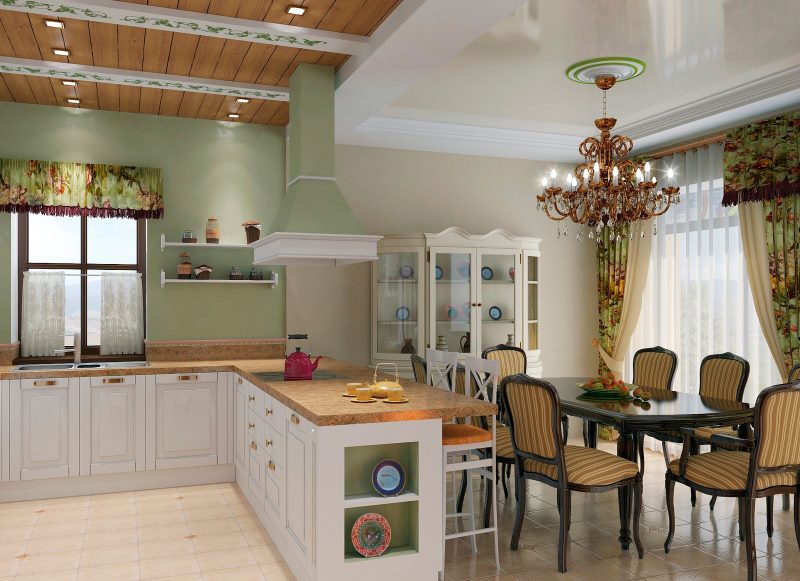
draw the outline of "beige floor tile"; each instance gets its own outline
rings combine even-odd
[[[118,545],[124,545],[138,542],[138,531],[134,528],[127,529],[95,532],[89,532],[84,535],[83,548],[104,547]]]
[[[274,541],[272,539],[263,527],[251,528],[243,530],[242,534],[245,538],[249,546],[254,547],[254,546],[273,545]]]
[[[275,563],[271,564],[261,565],[261,571],[267,581],[295,581],[295,577],[291,572],[288,566],[283,563]]]
[[[88,510],[88,518],[92,519],[129,516],[136,514],[136,503],[132,501],[119,504],[113,504],[91,505]]]
[[[44,509],[35,524],[46,524],[58,522],[68,522],[87,519],[88,507],[80,507],[76,508],[69,506],[68,508],[56,507],[57,508],[48,507]]]
[[[199,565],[194,555],[186,555],[144,560],[140,561],[140,575],[143,580],[188,574],[200,572]]]
[[[100,566],[137,561],[139,557],[138,544],[129,544],[127,545],[117,545],[102,547],[95,547],[83,549],[81,553],[80,568]]]
[[[78,521],[55,523],[34,526],[31,538],[49,537],[82,534],[86,531],[87,521],[82,520]]]
[[[109,565],[97,567],[81,568],[78,572],[78,581],[137,581],[140,579],[139,562],[133,562],[131,563],[126,563]]]
[[[0,561],[7,559],[11,559],[25,553],[29,541],[25,538],[20,540],[9,540],[0,542]],[[0,577],[2,577],[1,573]]]
[[[257,565],[257,561],[249,548],[232,549],[200,553],[197,554],[197,559],[199,563],[201,571],[205,572],[223,569],[230,569]]]
[[[251,528],[264,528],[258,518],[255,514],[247,514],[245,515],[237,516],[235,517],[241,529],[243,530]]]
[[[719,566],[725,563],[723,560],[694,546],[683,546],[672,548],[668,554],[662,551],[653,551],[657,556],[669,562],[674,564],[683,570]]]
[[[0,548],[3,543],[18,541],[24,539],[28,539],[31,537],[34,527],[33,525],[23,525],[19,526],[0,529]],[[1,515],[0,519],[2,519]]]
[[[78,570],[70,570],[68,571],[60,571],[37,574],[15,576],[15,581],[75,581],[78,576]]]
[[[172,576],[160,578],[158,581],[204,581],[202,573],[192,573],[192,574]]]
[[[125,515],[123,516],[97,517],[89,517],[86,522],[86,532],[92,532],[111,531],[135,528],[137,527],[137,519],[135,515]]]
[[[210,520],[192,521],[188,523],[190,531],[194,534],[198,535],[205,534],[215,534],[237,532],[241,531],[239,525],[235,518],[232,517]]]
[[[247,547],[248,543],[244,536],[239,532],[230,533],[210,534],[196,535],[192,540],[197,553]]]
[[[42,537],[31,539],[28,544],[25,550],[26,554],[37,554],[79,550],[83,548],[84,535],[76,534],[70,535],[51,537]]]
[[[14,513],[7,515],[0,515],[0,530],[14,529],[18,527],[29,527],[38,523],[41,513],[27,512],[21,513]]]
[[[210,520],[228,518],[235,516],[231,511],[229,506],[217,506],[205,508],[195,508],[184,510],[187,521],[191,522],[196,521]]]
[[[159,526],[167,524],[175,524],[185,522],[185,518],[183,510],[172,510],[167,511],[148,513],[137,513],[137,526],[141,528],[148,527]]]
[[[22,559],[17,570],[17,575],[34,574],[77,569],[80,561],[80,551],[66,551],[64,552],[29,555]]]
[[[17,556],[6,556],[1,558],[0,559],[0,577],[12,577],[16,574],[22,559],[17,558]]]
[[[157,526],[155,527],[144,527],[138,529],[138,536],[139,542],[146,542],[167,539],[182,538],[187,536],[191,533],[186,523],[177,523],[177,524]]]
[[[124,492],[122,493],[115,493],[94,495],[89,497],[90,505],[93,506],[109,505],[128,504],[135,502],[137,496],[137,492]]]
[[[252,546],[250,548],[256,560],[259,565],[283,562],[284,560],[280,553],[274,545],[261,545],[259,546]]]
[[[172,511],[182,511],[183,507],[181,501],[173,498],[166,498],[162,499],[158,497],[144,497],[142,498],[138,498],[135,504],[137,513],[140,515],[144,514],[165,512]]]
[[[205,581],[263,581],[267,578],[258,566],[246,567],[207,572],[203,576]],[[269,581],[277,581],[278,577],[268,577]]]
[[[183,538],[177,538],[173,539],[166,539],[148,542],[139,543],[139,553],[141,559],[153,559],[171,556],[189,555],[194,553],[194,546],[191,540]]]

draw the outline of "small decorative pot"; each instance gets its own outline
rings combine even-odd
[[[192,265],[190,256],[185,252],[180,254],[179,262],[177,268],[177,273],[178,279],[192,279]]]
[[[440,351],[449,351],[448,345],[447,344],[443,335],[438,335],[437,338],[436,349]]]
[[[209,280],[213,271],[213,268],[207,265],[203,264],[198,266],[194,269],[195,275],[197,280]]]
[[[248,276],[249,280],[264,280],[264,274],[262,270],[261,272],[261,269],[257,267],[253,267],[250,272]]]
[[[205,235],[206,243],[211,243],[215,244],[219,243],[220,239],[220,233],[219,229],[218,220],[216,217],[210,217],[207,222],[206,227]]]
[[[507,343],[506,341],[505,345],[510,346],[514,346],[514,335],[513,333],[509,333],[507,336],[508,338]]]
[[[231,270],[229,274],[229,280],[243,280],[244,276],[242,271],[239,266],[234,266]]]
[[[242,225],[245,229],[247,244],[250,244],[260,239],[261,227],[260,223],[256,221],[252,220],[247,220]]]
[[[413,338],[405,338],[401,351],[402,354],[416,354],[416,349],[413,344]]]
[[[197,243],[197,238],[195,234],[192,230],[186,229],[183,233],[181,239],[181,243]]]

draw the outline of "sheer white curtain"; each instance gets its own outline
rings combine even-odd
[[[141,275],[137,273],[123,273],[103,272],[101,276],[101,354],[107,355],[136,354],[143,352],[144,329],[143,318],[143,296]]]
[[[722,145],[707,147],[662,159],[657,164],[659,182],[666,183],[666,168],[674,168],[677,183],[681,188],[681,202],[656,220],[649,275],[644,291],[642,311],[626,359],[627,376],[632,378],[632,355],[640,348],[658,345],[674,350],[678,356],[678,366],[673,386],[677,391],[698,392],[700,361],[708,354],[730,351],[747,359],[752,366],[744,400],[753,403],[760,390],[781,381],[780,375],[761,332],[749,286],[739,227],[738,209],[722,207]]]
[[[65,275],[64,271],[54,271],[42,272],[30,271],[23,274],[22,305],[21,352],[22,356],[53,356],[55,351],[65,347]]]

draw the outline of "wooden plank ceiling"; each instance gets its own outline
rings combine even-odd
[[[0,56],[88,65],[267,85],[288,86],[290,76],[299,63],[316,63],[339,67],[346,61],[347,55],[224,39],[63,18],[64,29],[48,28],[40,15],[0,10]],[[208,119],[227,120],[230,113],[239,113],[239,121],[271,125],[285,125],[288,120],[288,103],[253,99],[247,104],[237,103],[234,97],[158,89],[131,87],[81,81],[77,87],[64,87],[59,79],[3,73],[0,77],[0,101],[7,101]],[[261,21],[367,36],[373,32],[401,0],[129,0],[133,3]],[[289,5],[305,6],[305,15],[295,16],[286,13]],[[55,56],[52,51],[59,48],[71,51],[70,57]],[[66,98],[80,98],[80,105],[67,105]]]

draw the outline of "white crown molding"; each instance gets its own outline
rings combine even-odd
[[[504,229],[494,229],[486,234],[478,235],[471,234],[462,228],[458,227],[451,227],[437,233],[425,233],[424,236],[428,244],[435,243],[442,245],[446,245],[450,244],[457,245],[461,242],[480,243],[488,243],[495,248],[498,244],[501,248],[511,242],[516,245],[520,245],[528,249],[538,250],[539,243],[541,242],[541,238],[522,237],[513,234]]]
[[[67,63],[0,57],[0,73],[36,76],[67,80],[93,82],[137,87],[162,89],[260,99],[282,101],[289,101],[289,90],[285,88],[182,76],[79,65]]]
[[[55,19],[67,18],[198,35],[220,38],[354,55],[365,51],[369,42],[368,37],[273,23],[227,17],[205,13],[170,9],[132,3],[103,0],[86,1],[80,0],[53,2],[26,0],[1,0],[0,9],[38,14]]]

